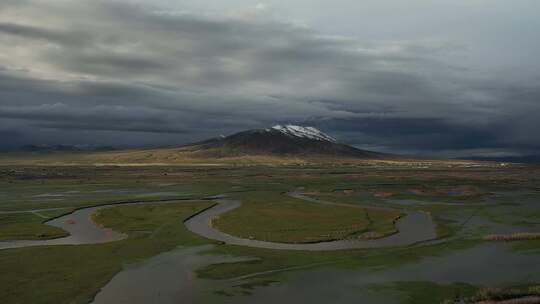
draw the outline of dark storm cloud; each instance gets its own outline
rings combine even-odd
[[[459,44],[436,41],[397,41],[365,42],[349,37],[323,35],[312,29],[273,19],[261,14],[235,15],[193,14],[115,1],[29,1],[25,2],[6,2],[0,5],[0,105],[0,130],[16,130],[31,142],[94,144],[174,144],[249,128],[264,127],[275,123],[308,122],[355,144],[376,146],[391,151],[435,151],[479,149],[540,150],[539,140],[527,130],[538,127],[539,97],[538,75],[513,77],[476,70],[449,59],[468,50]]]
[[[11,129],[4,130],[0,128],[0,137],[1,141],[0,150],[17,148],[22,145],[25,144],[25,140],[22,133],[16,130],[9,130]]]
[[[389,118],[380,117],[376,118],[366,118],[359,120],[328,121],[323,124],[339,132],[346,134],[351,130],[357,130],[356,139],[358,144],[362,144],[367,141],[371,144],[377,144],[395,150],[401,148],[409,150],[410,149],[429,150],[470,149],[477,148],[478,146],[496,148],[501,148],[502,143],[498,142],[497,129],[495,125],[485,126],[480,126],[462,125],[440,119],[428,118]],[[354,138],[355,135],[349,135]]]
[[[68,130],[83,130],[106,131],[122,131],[133,132],[156,133],[169,133],[178,134],[185,133],[186,130],[167,125],[162,125],[150,123],[146,123],[130,122],[126,124],[112,123],[96,124],[95,121],[87,122],[82,121],[60,122],[56,121],[52,122],[35,123],[34,126],[50,129]]]
[[[25,38],[43,40],[53,43],[58,43],[64,45],[83,45],[88,41],[89,37],[87,33],[81,32],[71,32],[73,33],[58,31],[50,30],[46,30],[41,28],[32,26],[22,25],[11,23],[0,23],[0,33],[7,34],[15,36],[20,36],[21,38]]]
[[[88,55],[86,56],[79,56],[73,59],[72,64],[76,64],[80,72],[88,73],[113,74],[127,73],[131,72],[136,73],[152,71],[156,73],[167,68],[167,64],[152,59],[135,56],[113,55],[103,55],[99,56],[95,55]],[[63,61],[67,58],[58,58],[61,63]]]

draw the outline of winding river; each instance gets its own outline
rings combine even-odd
[[[246,239],[227,234],[215,228],[211,225],[211,219],[222,214],[235,209],[241,205],[240,201],[229,199],[219,199],[217,205],[202,212],[184,222],[187,229],[206,238],[223,242],[228,244],[271,249],[288,250],[303,250],[314,251],[333,250],[350,249],[373,248],[410,245],[421,242],[436,239],[435,225],[429,214],[417,211],[399,211],[406,214],[395,222],[398,232],[386,237],[370,240],[353,239],[311,243],[286,243],[270,242],[250,239]],[[353,208],[368,209],[388,210],[397,211],[393,209],[378,207],[368,207],[343,204],[336,203],[314,199],[297,192],[290,192],[290,196],[310,202],[328,205],[344,206]]]
[[[397,220],[395,224],[398,232],[389,236],[372,240],[341,240],[313,243],[300,243],[296,244],[271,242],[242,238],[227,234],[211,226],[211,219],[241,206],[241,201],[225,198],[215,198],[217,204],[193,216],[185,221],[185,225],[190,231],[206,238],[234,245],[283,250],[302,250],[315,251],[348,249],[371,248],[398,246],[404,246],[435,239],[436,238],[435,225],[428,213],[410,210],[399,212],[405,212],[404,216]],[[104,243],[125,239],[127,235],[96,225],[91,219],[91,215],[97,210],[121,205],[134,204],[152,204],[148,202],[142,203],[132,203],[115,204],[91,207],[79,209],[69,214],[45,222],[45,224],[61,228],[68,232],[70,236],[48,240],[21,240],[0,242],[0,249],[50,245],[68,245]],[[298,192],[289,192],[290,196],[313,203],[360,208],[396,211],[388,208],[365,206],[356,206],[336,203],[315,199]]]
[[[71,213],[45,222],[45,224],[63,229],[70,234],[69,236],[47,240],[24,240],[4,241],[0,242],[0,249],[27,247],[34,246],[57,245],[69,245],[94,244],[110,242],[124,239],[128,236],[113,230],[96,225],[91,219],[91,215],[98,210],[104,208],[111,207],[117,205],[104,205],[79,209]]]

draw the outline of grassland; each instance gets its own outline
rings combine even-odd
[[[398,248],[328,252],[301,252],[268,250],[217,244],[210,253],[255,258],[250,261],[209,265],[196,271],[199,276],[210,279],[223,279],[256,275],[247,285],[288,279],[278,275],[282,271],[307,269],[324,265],[346,269],[391,267],[419,261],[427,257],[439,256],[481,244],[484,232],[462,231],[461,225],[471,214],[511,224],[522,217],[531,222],[538,220],[533,204],[529,209],[515,208],[516,200],[511,195],[492,199],[489,193],[523,192],[535,196],[540,190],[539,170],[535,168],[424,168],[410,167],[303,166],[268,166],[235,167],[225,166],[157,166],[145,167],[87,166],[62,166],[56,167],[22,166],[0,167],[0,211],[23,211],[46,208],[67,208],[62,210],[40,211],[40,215],[47,217],[57,215],[72,208],[122,201],[146,201],[181,198],[196,199],[223,193],[243,201],[240,215],[231,213],[218,220],[236,234],[248,237],[247,231],[257,232],[262,221],[269,227],[268,231],[259,230],[257,238],[266,238],[268,234],[280,235],[288,229],[298,230],[295,241],[324,236],[330,231],[341,232],[330,237],[346,237],[351,232],[374,230],[391,234],[391,218],[369,213],[370,223],[364,210],[354,208],[358,213],[324,209],[317,205],[288,198],[280,193],[302,187],[307,191],[317,192],[326,199],[358,205],[375,203],[397,208],[411,208],[430,212],[441,227],[441,236],[454,235],[452,239],[437,244]],[[116,230],[126,232],[130,237],[124,241],[95,245],[38,247],[0,250],[0,293],[3,303],[87,303],[98,290],[125,265],[143,260],[181,245],[187,246],[212,243],[186,231],[180,220],[211,203],[205,202],[192,204],[184,202],[179,204],[135,205],[105,209],[96,216],[96,220]],[[44,219],[30,213],[10,219],[0,218],[0,227],[13,226],[9,229],[0,229],[5,239],[28,238],[17,233],[26,231],[28,236],[42,233]],[[466,204],[455,205],[418,205],[404,206],[395,203],[394,198],[429,200],[439,194],[409,191],[409,189],[454,189],[468,185],[477,193],[469,198],[441,197],[436,202],[450,203],[458,202]],[[387,287],[408,294],[425,286],[434,297],[423,298],[418,294],[415,299],[438,299],[456,294],[466,295],[474,286],[455,284],[434,285],[429,283],[404,283]],[[516,251],[538,255],[539,241],[518,241],[510,244]],[[334,189],[370,189],[370,195],[355,197],[333,193]],[[392,197],[374,196],[377,192],[392,192]],[[267,215],[256,220],[243,218],[242,213],[246,216]],[[286,218],[281,223],[267,214]],[[477,204],[491,201],[494,205],[486,206]],[[509,209],[513,214],[513,218],[505,217]],[[335,217],[347,220],[336,222]]]
[[[32,213],[15,213],[13,214],[0,214],[0,241],[5,240],[28,240],[51,239],[65,236],[68,234],[63,230],[56,227],[45,225],[42,223],[45,219],[44,218]]]
[[[365,238],[367,234],[379,237],[396,232],[393,224],[394,220],[399,217],[399,213],[371,210],[349,207],[332,206],[310,203],[279,193],[263,191],[247,192],[236,196],[241,200],[243,205],[239,208],[223,215],[213,221],[213,225],[220,230],[233,235],[260,240],[290,243],[307,243],[342,239]]]
[[[407,281],[403,282],[394,282],[383,284],[371,285],[370,290],[382,292],[387,291],[398,292],[402,300],[401,303],[412,304],[437,303],[442,303],[446,301],[449,303],[454,303],[454,300],[458,300],[475,295],[478,290],[478,287],[468,284],[461,283],[443,284],[438,284],[433,282],[419,281]]]

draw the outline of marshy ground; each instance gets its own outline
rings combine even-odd
[[[167,201],[162,203],[124,205],[102,209],[92,215],[96,223],[127,235],[127,239],[101,244],[43,246],[0,250],[0,293],[3,303],[108,303],[114,300],[135,302],[126,295],[136,279],[158,282],[132,291],[137,298],[158,303],[174,303],[183,298],[190,303],[268,303],[307,300],[317,303],[436,303],[461,299],[471,302],[498,299],[493,288],[507,300],[514,289],[515,297],[533,297],[534,286],[540,283],[540,241],[534,238],[509,238],[505,241],[491,240],[490,235],[529,235],[540,232],[540,168],[528,166],[490,166],[468,168],[383,166],[348,167],[308,166],[196,167],[168,166],[129,167],[93,166],[26,167],[14,166],[0,168],[0,240],[44,240],[65,236],[65,231],[43,223],[48,220],[82,207],[124,202]],[[386,248],[312,252],[275,250],[230,245],[206,239],[188,231],[182,221],[215,203],[206,198],[220,194],[242,201],[242,206],[212,221],[215,227],[229,234],[245,238],[288,243],[306,243],[339,239],[379,238],[395,233],[395,219],[409,210],[428,213],[436,225],[437,239],[412,245]],[[341,206],[318,205],[287,196],[289,191],[300,191],[312,198],[337,203]],[[178,284],[161,289],[159,282],[175,280],[175,272],[170,269],[178,269]],[[369,207],[387,208],[395,211],[375,211]],[[161,264],[163,271],[153,271]]]

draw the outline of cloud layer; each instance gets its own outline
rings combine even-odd
[[[467,46],[450,40],[440,39],[363,41],[359,38],[324,34],[312,28],[273,17],[262,4],[236,13],[193,13],[125,2],[107,1],[3,1],[0,5],[0,134],[4,148],[27,143],[42,144],[85,144],[126,146],[143,145],[173,145],[249,128],[264,127],[277,123],[306,123],[320,127],[344,140],[362,147],[374,147],[385,151],[456,155],[477,151],[493,153],[525,154],[540,152],[540,139],[529,131],[540,127],[540,76],[534,73],[515,73],[515,65],[506,73],[494,73],[488,68],[466,66],[459,60],[469,52]]]

